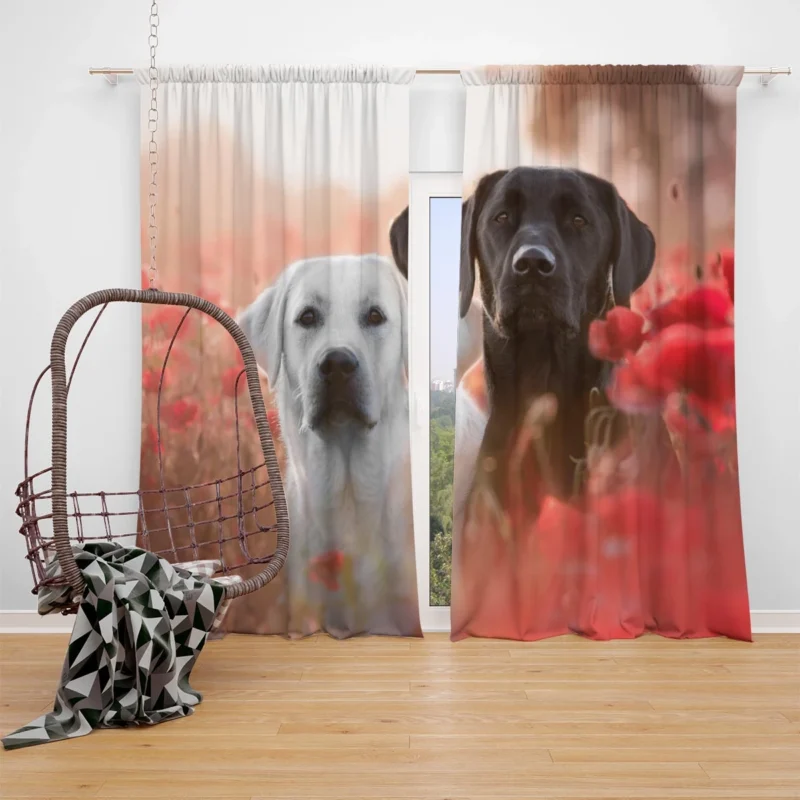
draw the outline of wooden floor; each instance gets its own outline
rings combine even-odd
[[[686,798],[690,800],[733,798],[800,798],[800,636],[761,636],[751,645],[723,640],[671,641],[650,637],[630,642],[598,643],[567,637],[532,644],[479,640],[451,644],[445,636],[434,635],[418,641],[369,638],[338,642],[322,637],[296,642],[273,638],[232,636],[206,646],[191,681],[205,696],[193,717],[134,730],[99,730],[82,739],[0,753],[1,797],[199,798],[441,798]],[[0,636],[0,733],[5,734],[50,709],[66,642],[64,635]]]

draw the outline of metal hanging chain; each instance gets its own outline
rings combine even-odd
[[[149,281],[149,288],[154,291],[157,269],[156,260],[157,238],[156,211],[158,154],[156,138],[158,123],[157,93],[158,87],[158,71],[156,67],[156,50],[158,43],[158,27],[159,23],[158,6],[156,2],[152,2],[149,21],[150,27],[148,40],[150,53],[149,81],[151,97],[148,121],[148,129],[150,133],[149,153],[150,180],[148,197],[149,209],[149,221],[148,226],[150,254]]]

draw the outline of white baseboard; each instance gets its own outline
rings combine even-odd
[[[65,616],[57,613],[41,616],[36,611],[0,611],[0,634],[7,633],[21,634],[26,633],[70,633],[74,624],[74,615]]]
[[[0,611],[0,633],[66,633],[71,632],[75,617],[57,614],[41,616],[34,611]],[[771,611],[753,610],[751,614],[752,631],[757,634],[773,633],[800,634],[800,610],[775,610]],[[432,624],[423,626],[424,633],[449,632],[449,609],[436,609],[438,618],[432,620]]]
[[[751,610],[751,625],[754,633],[781,633],[800,634],[800,610]]]

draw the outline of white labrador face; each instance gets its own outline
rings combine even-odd
[[[388,401],[396,399],[396,393],[401,390],[407,364],[406,347],[407,292],[405,280],[390,261],[376,256],[344,256],[313,259],[297,262],[285,270],[276,285],[265,291],[238,321],[252,344],[258,361],[267,371],[271,385],[284,380],[300,408],[300,427],[325,435],[351,428],[372,429],[379,423]]]

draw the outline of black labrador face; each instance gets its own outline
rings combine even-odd
[[[474,289],[476,262],[479,270],[483,306],[497,333],[506,338],[527,330],[554,328],[578,333],[586,319],[600,317],[612,286],[615,303],[628,305],[631,293],[643,283],[652,268],[655,244],[649,229],[635,217],[610,183],[592,175],[568,169],[522,167],[485,176],[464,206],[462,218],[461,313],[467,312]]]

